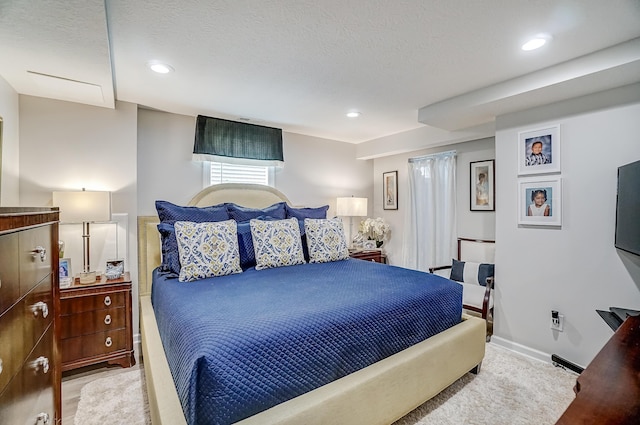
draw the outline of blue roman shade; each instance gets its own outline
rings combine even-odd
[[[277,128],[256,125],[203,116],[197,116],[193,156],[193,160],[237,163],[248,165],[260,165],[283,166],[284,162],[282,143],[282,130]]]

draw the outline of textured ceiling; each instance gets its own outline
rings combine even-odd
[[[20,93],[80,102],[114,108],[114,100],[132,102],[146,107],[193,116],[201,114],[279,127],[292,132],[357,143],[427,125],[451,131],[489,122],[496,115],[640,81],[640,0],[497,0],[481,1],[459,0],[273,0],[180,0],[50,0],[46,2],[1,0],[0,5],[0,75]],[[553,42],[537,51],[523,52],[518,48],[528,37],[541,32],[551,33]],[[153,74],[145,65],[152,60],[168,62],[176,71],[166,75]],[[363,115],[357,119],[347,119],[344,113],[358,109]]]

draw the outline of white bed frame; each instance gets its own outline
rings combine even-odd
[[[372,425],[387,425],[402,417],[438,393],[471,370],[479,371],[485,350],[485,320],[465,315],[461,323],[416,345],[352,374],[243,420],[237,424],[250,425],[276,424],[281,425],[318,425],[330,423]],[[164,352],[150,299],[153,269],[160,264],[160,239],[156,226],[159,222],[158,216],[138,216],[138,231],[140,317],[143,359],[152,423],[156,425],[182,425],[186,422]],[[281,192],[273,188],[259,185],[221,184],[212,186],[198,193],[190,202],[189,206],[205,206],[228,202],[255,208],[263,208],[281,201],[290,202]]]

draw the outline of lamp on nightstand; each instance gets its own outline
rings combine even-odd
[[[345,197],[337,197],[336,214],[338,216],[350,217],[349,238],[349,246],[352,246],[353,232],[353,217],[363,217],[367,215],[367,206],[368,200],[367,198]]]
[[[102,191],[88,191],[84,190],[80,191],[53,192],[53,205],[59,207],[60,211],[60,221],[67,223],[83,223],[83,272],[80,273],[80,283],[86,284],[96,282],[96,272],[90,270],[90,222],[102,222],[111,220],[111,201],[110,192]]]

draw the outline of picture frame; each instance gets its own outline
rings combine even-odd
[[[470,211],[495,211],[495,160],[478,161],[470,162]]]
[[[366,240],[364,241],[363,242],[363,249],[368,249],[368,250],[377,248],[375,240]]]
[[[560,125],[555,125],[539,129],[520,132],[518,136],[518,175],[543,174],[560,172]]]
[[[549,176],[547,177],[538,177],[522,178],[518,180],[518,224],[522,225],[537,226],[561,226],[562,222],[562,207],[561,176]]]
[[[59,258],[59,287],[63,288],[71,286],[73,280],[73,276],[71,264],[71,258]]]
[[[398,210],[398,171],[391,171],[389,172],[383,172],[383,210]]]
[[[116,279],[120,277],[124,274],[124,259],[114,259],[106,261],[105,275],[108,280]]]

